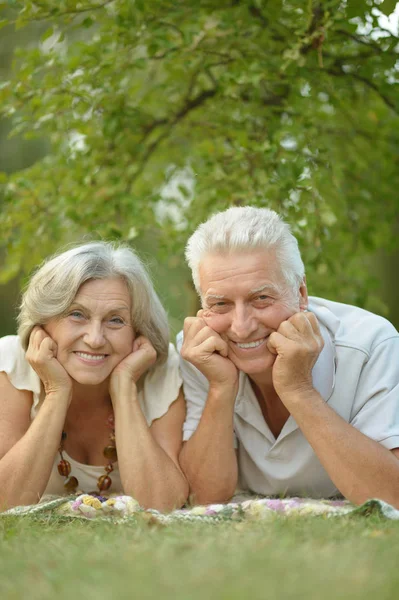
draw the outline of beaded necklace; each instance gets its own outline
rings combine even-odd
[[[109,475],[114,469],[113,463],[117,461],[117,451],[115,443],[114,414],[112,413],[108,418],[106,423],[108,428],[110,429],[109,444],[104,448],[103,453],[104,457],[109,461],[104,467],[106,473],[98,477],[97,483],[98,491],[90,492],[90,494],[98,494],[108,490],[112,484],[112,481]],[[75,476],[71,475],[71,466],[68,460],[65,459],[63,454],[64,448],[64,442],[67,436],[66,432],[63,429],[61,437],[60,445],[58,450],[60,455],[60,461],[58,464],[58,471],[61,476],[65,477],[64,486],[66,492],[73,493],[77,491],[79,484],[78,480]]]

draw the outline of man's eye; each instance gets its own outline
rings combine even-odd
[[[269,298],[269,296],[265,295],[260,295],[256,298],[259,300],[268,300]]]

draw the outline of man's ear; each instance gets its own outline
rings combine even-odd
[[[299,303],[300,311],[304,311],[307,310],[308,306],[308,297],[306,281],[306,276],[304,276],[302,283],[299,289]]]

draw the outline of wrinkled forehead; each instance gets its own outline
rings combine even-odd
[[[92,278],[87,280],[81,284],[76,293],[72,303],[78,303],[85,300],[94,300],[105,303],[119,302],[123,306],[130,307],[132,303],[129,287],[125,279],[116,275],[115,277],[97,278],[98,279]]]
[[[258,291],[262,289],[280,291],[288,287],[274,251],[261,249],[262,250],[241,250],[225,253],[211,253],[204,256],[199,266],[199,283],[202,296],[210,294],[215,295],[229,293],[239,288],[248,288],[248,291]]]

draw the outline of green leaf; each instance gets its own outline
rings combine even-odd
[[[388,16],[392,14],[395,10],[396,7],[398,3],[397,0],[384,0],[383,3],[378,6],[378,9],[384,14]]]
[[[42,34],[41,39],[42,43],[43,42],[50,38],[54,33],[54,28],[53,26],[49,28]]]

